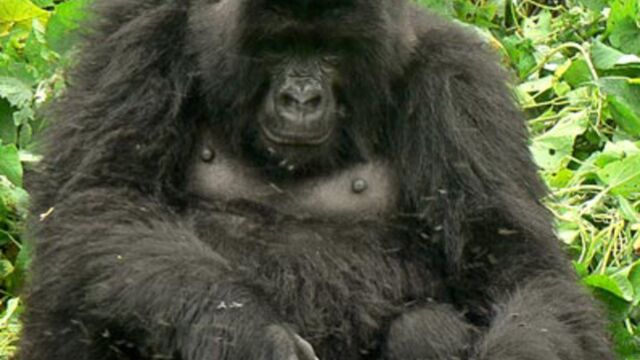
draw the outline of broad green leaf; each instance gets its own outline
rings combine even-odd
[[[630,282],[626,278],[625,276],[618,274],[611,275],[599,274],[591,274],[582,280],[583,284],[593,288],[604,290],[613,295],[628,302],[633,301],[633,289]]]
[[[640,28],[637,17],[640,12],[640,6],[637,0],[611,0],[611,9],[607,24],[607,34],[612,45],[618,49],[631,54],[640,55]]]
[[[538,16],[534,17],[528,17],[524,19],[523,33],[524,37],[531,40],[535,43],[541,43],[545,41],[550,35],[552,31],[551,22],[552,19],[551,14],[548,10],[542,10]]]
[[[584,59],[579,59],[572,62],[571,66],[567,69],[562,78],[573,87],[577,87],[582,84],[592,81],[591,73],[587,64]]]
[[[522,83],[517,88],[521,91],[529,93],[537,93],[545,91],[552,88],[554,81],[554,76],[547,76],[542,78]]]
[[[46,34],[47,42],[52,49],[61,54],[65,53],[72,47],[76,40],[75,36],[72,36],[86,15],[85,7],[91,2],[88,0],[70,0],[56,6],[54,13],[49,22]],[[437,2],[442,0],[433,0]]]
[[[19,157],[18,151],[15,145],[11,144],[0,147],[0,175],[6,176],[14,185],[18,186],[22,186],[22,180],[23,172],[21,163]]]
[[[598,82],[607,95],[607,100],[612,114],[615,121],[619,125],[632,136],[640,136],[640,84],[633,84],[623,78],[603,78]]]
[[[615,68],[616,66],[621,67],[625,65],[640,65],[640,57],[632,54],[626,54],[611,47],[606,45],[599,41],[594,41],[591,50],[594,64],[597,69],[604,70],[609,70]]]
[[[635,155],[613,162],[596,172],[601,181],[611,188],[611,193],[613,194],[627,197],[631,195],[640,192],[640,155]]]
[[[574,176],[575,172],[569,169],[564,168],[554,172],[552,172],[547,175],[546,180],[550,187],[555,188],[561,188],[567,186]]]
[[[535,137],[532,142],[531,149],[534,158],[539,167],[546,170],[555,171],[561,168],[568,161],[568,157],[572,154],[575,138],[586,130],[588,123],[588,119],[584,110],[576,113],[572,113],[566,116],[557,123],[553,128],[539,136]]]
[[[0,76],[0,97],[7,99],[13,106],[20,107],[24,107],[31,101],[33,94],[31,87],[26,84],[17,78],[11,77]]]
[[[2,29],[6,33],[14,26],[20,26],[29,29],[32,24],[32,20],[37,19],[41,24],[46,24],[50,15],[47,11],[43,10],[28,0],[2,0],[0,3],[0,35],[2,35]]]
[[[613,48],[606,45],[599,41],[594,41],[592,46],[591,51],[593,62],[596,68],[604,70],[612,69],[616,64],[620,58],[622,58],[625,54]]]
[[[632,17],[626,17],[616,24],[613,28],[610,37],[611,43],[618,48],[629,53],[640,54],[640,29]]]
[[[17,125],[25,125],[29,123],[30,121],[34,120],[35,115],[34,110],[29,106],[27,106],[20,109],[13,114],[14,123]]]
[[[29,197],[24,189],[13,184],[4,176],[0,175],[0,203],[4,208],[5,211],[12,213],[12,216],[18,215],[20,217],[26,216]]]
[[[556,227],[556,234],[560,240],[566,244],[571,244],[578,238],[579,234],[579,228],[577,224],[573,222],[561,221]]]

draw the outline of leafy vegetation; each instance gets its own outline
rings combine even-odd
[[[609,311],[612,332],[620,360],[640,359],[640,252],[640,0],[568,0],[564,3],[542,2],[535,0],[417,0],[425,5],[470,26],[501,53],[505,65],[513,70],[516,96],[526,112],[531,132],[531,149],[541,175],[552,191],[546,202],[557,219],[557,235],[570,249],[580,281],[600,298]],[[82,10],[88,0],[0,0],[0,301],[0,359],[8,359],[14,351],[19,331],[18,318],[21,308],[18,291],[24,281],[29,252],[22,243],[28,194],[22,187],[23,168],[39,160],[32,139],[47,123],[36,111],[64,89],[64,75],[73,56],[73,33],[84,14]]]
[[[563,3],[539,2],[532,0],[505,1],[501,0],[455,0],[451,2],[422,0],[443,13],[470,24],[502,53],[505,64],[511,68],[519,84],[515,89],[517,98],[526,112],[529,122],[532,155],[540,168],[540,174],[552,192],[546,203],[557,219],[557,236],[571,248],[576,270],[583,284],[590,288],[604,303],[609,311],[612,332],[620,359],[640,359],[639,325],[640,315],[640,261],[636,260],[640,252],[640,67],[640,3],[636,0],[569,0]]]
[[[21,309],[18,292],[25,278],[25,272],[29,261],[28,250],[22,243],[28,194],[22,187],[23,168],[40,159],[33,151],[33,136],[42,130],[46,123],[37,110],[64,88],[64,70],[72,56],[73,37],[71,33],[78,25],[85,0],[75,0],[64,2],[49,0],[0,0],[0,251],[0,297],[2,305],[0,313],[0,359],[8,359],[15,349],[19,331],[18,315]]]

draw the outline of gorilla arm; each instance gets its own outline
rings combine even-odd
[[[443,248],[446,255],[457,306],[469,309],[468,318],[475,319],[483,333],[469,350],[471,358],[492,360],[513,359],[549,360],[612,359],[596,309],[578,287],[553,233],[549,216],[538,200],[545,194],[528,151],[524,122],[506,87],[506,79],[480,41],[447,25],[424,30],[415,57],[406,76],[410,84],[401,95],[401,108],[408,125],[396,128],[397,157],[409,160],[401,172],[402,187]],[[422,134],[419,140],[414,134]]]
[[[32,289],[31,316],[43,313],[57,326],[77,333],[75,339],[62,346],[56,343],[57,335],[24,339],[22,354],[28,358],[42,358],[30,351],[49,349],[55,353],[55,358],[73,358],[88,351],[81,348],[94,349],[99,342],[105,343],[105,352],[121,351],[139,356],[170,358],[177,355],[183,359],[244,359],[295,358],[312,360],[316,357],[308,343],[283,326],[247,278],[220,255],[204,244],[193,234],[187,221],[157,202],[145,199],[136,192],[104,188],[79,192],[62,201],[38,226],[37,235],[41,242],[33,267],[37,276],[36,287]],[[37,334],[40,321],[26,321],[31,328],[26,334]],[[64,294],[65,298],[47,296],[47,294]],[[50,347],[43,342],[51,341]]]

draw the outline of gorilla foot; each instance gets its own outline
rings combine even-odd
[[[314,350],[310,343],[297,334],[294,333],[285,327],[278,325],[269,325],[266,330],[266,351],[263,351],[264,356],[258,358],[261,360],[318,360]]]

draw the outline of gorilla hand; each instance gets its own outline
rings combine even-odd
[[[473,327],[469,324],[450,305],[442,305],[435,304],[405,313],[392,322],[387,339],[385,360],[416,360],[423,359],[444,360],[461,358],[471,344],[471,338],[473,334]]]
[[[261,352],[262,356],[258,358],[261,360],[318,360],[313,348],[307,341],[297,334],[288,329],[287,327],[279,325],[269,325],[265,331],[265,345],[268,347]]]

